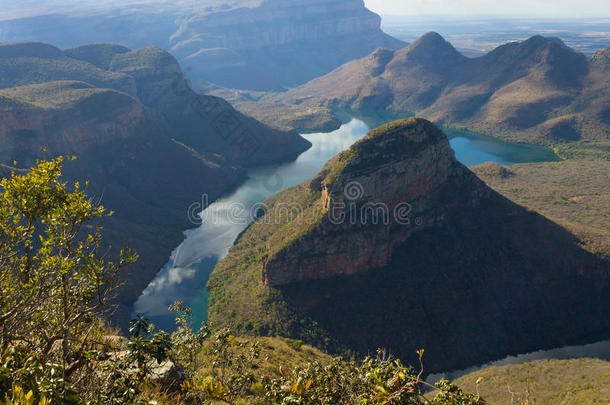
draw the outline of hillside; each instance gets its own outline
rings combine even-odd
[[[610,161],[563,161],[561,162],[520,164],[509,167],[503,167],[490,162],[470,169],[496,191],[515,202],[539,213],[559,224],[578,236],[586,250],[610,259],[610,217],[607,210],[610,205]]]
[[[155,45],[172,52],[189,73],[196,89],[201,90],[210,82],[225,87],[264,90],[281,89],[298,85],[325,74],[351,60],[363,57],[379,47],[400,48],[406,44],[383,33],[380,28],[382,18],[365,8],[363,0],[243,0],[228,2],[213,0],[176,2],[137,2],[73,5],[62,13],[46,13],[38,6],[39,14],[33,13],[18,19],[18,10],[12,10],[13,19],[5,17],[0,23],[0,41],[31,40],[51,42],[63,47],[71,47],[84,42],[115,42],[134,48]],[[56,30],[57,25],[66,29]]]
[[[183,239],[182,231],[193,226],[187,215],[187,208],[207,195],[210,202],[243,180],[245,167],[292,159],[311,145],[295,132],[273,129],[237,112],[225,101],[216,97],[198,95],[188,87],[178,64],[172,56],[158,48],[146,48],[134,51],[115,45],[91,45],[65,51],[41,43],[0,44],[0,161],[11,166],[15,160],[19,168],[29,168],[40,158],[50,158],[60,155],[76,155],[78,160],[66,164],[65,173],[68,180],[91,181],[90,192],[118,214],[104,222],[110,244],[117,247],[128,244],[140,253],[142,258],[130,271],[118,301],[127,304],[133,302],[167,260],[173,250]],[[129,316],[123,306],[120,316]]]
[[[224,260],[217,265],[207,285],[210,291],[209,320],[213,327],[230,326],[243,333],[291,336],[336,351],[350,350],[363,354],[382,346],[409,362],[417,349],[426,348],[427,371],[457,369],[502,357],[509,354],[598,340],[608,336],[610,326],[604,314],[609,310],[607,262],[580,247],[576,237],[545,217],[525,209],[493,191],[455,159],[445,134],[424,119],[408,119],[383,126],[370,132],[365,138],[334,158],[313,179],[277,195],[266,201],[267,213],[244,232]]]
[[[605,404],[610,396],[610,363],[599,359],[574,359],[570,360],[543,360],[517,365],[510,365],[490,367],[467,375],[455,381],[457,385],[468,391],[474,391],[477,379],[483,378],[478,387],[480,393],[489,403],[497,405],[509,405],[523,401],[529,397],[530,402],[541,405],[582,405]]]
[[[468,58],[462,55],[438,34],[429,33],[407,47],[399,50],[379,49],[363,59],[350,62],[328,74],[287,92],[262,100],[258,103],[241,100],[237,104],[241,110],[274,122],[262,112],[271,108],[281,112],[284,105],[290,110],[297,106],[304,108],[325,106],[334,109],[371,110],[385,110],[415,113],[443,125],[464,127],[512,141],[561,145],[572,143],[578,145],[579,152],[560,147],[561,155],[585,157],[607,156],[610,130],[607,107],[610,103],[609,95],[608,50],[602,50],[589,59],[582,54],[569,48],[558,39],[536,36],[522,42],[508,43],[478,58]],[[294,126],[302,129],[301,122],[295,121]]]

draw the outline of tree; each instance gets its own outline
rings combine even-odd
[[[25,174],[14,173],[1,181],[0,204],[0,348],[2,353],[19,348],[28,352],[36,363],[38,372],[47,377],[52,375],[61,380],[60,386],[52,388],[65,398],[70,381],[78,383],[82,377],[76,374],[96,357],[99,344],[96,340],[100,334],[100,314],[107,309],[118,283],[118,274],[121,268],[137,260],[137,255],[128,249],[121,251],[117,261],[106,260],[110,248],[102,248],[102,228],[91,226],[92,222],[113,214],[87,195],[78,182],[70,186],[61,179],[63,161],[62,157],[49,161],[38,161],[35,167]]]

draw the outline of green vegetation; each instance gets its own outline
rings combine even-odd
[[[172,334],[156,330],[147,319],[139,317],[131,322],[130,339],[121,338],[105,326],[103,316],[117,283],[119,269],[137,260],[137,255],[129,250],[122,251],[117,262],[107,261],[107,252],[102,250],[102,228],[91,228],[89,222],[110,214],[90,199],[78,182],[70,186],[61,179],[63,158],[39,162],[31,171],[2,180],[2,194],[0,201],[0,405],[101,404],[218,404],[323,404],[420,405],[426,403],[441,405],[474,405],[483,403],[479,396],[467,394],[445,380],[434,387],[436,394],[432,402],[424,397],[423,364],[423,350],[419,352],[421,368],[418,373],[381,352],[360,362],[348,362],[330,357],[296,340],[275,338],[257,340],[233,336],[227,328],[212,334],[204,323],[196,332],[191,329],[191,310],[177,301],[170,309],[176,313],[177,330]]]
[[[603,160],[610,161],[610,142],[583,142],[561,143],[550,144],[550,146],[558,156],[565,159],[576,160]]]
[[[0,109],[11,111],[22,110],[22,104],[45,109],[64,110],[78,108],[82,111],[94,110],[102,116],[104,112],[126,109],[138,102],[130,96],[114,90],[96,88],[85,82],[69,81],[57,81],[9,88],[0,89],[0,97],[12,100],[14,104],[5,106],[0,103]]]
[[[496,164],[488,163],[472,168],[473,171],[493,188],[511,200],[530,209],[540,213],[566,228],[579,237],[584,247],[591,252],[606,257],[610,257],[610,219],[607,214],[610,203],[610,161],[563,161],[559,162],[520,164],[505,168]]]
[[[2,358],[0,370],[0,386],[7,399],[19,395],[20,390],[26,393],[32,392],[36,401],[55,403],[77,403],[78,393],[95,381],[86,377],[95,375],[95,359],[104,338],[100,315],[107,306],[118,281],[117,274],[120,268],[135,261],[136,256],[128,250],[122,251],[117,262],[108,262],[101,250],[101,230],[87,227],[88,223],[107,214],[104,208],[91,201],[77,182],[71,190],[61,179],[62,159],[51,161],[40,161],[27,175],[14,174],[1,182],[3,188],[0,205],[0,349]]]
[[[227,258],[219,263],[210,277],[207,287],[210,291],[209,318],[212,327],[217,328],[225,326],[240,334],[266,335],[272,328],[277,335],[292,336],[296,329],[307,329],[307,324],[295,319],[285,323],[281,319],[290,312],[283,302],[279,291],[267,289],[262,282],[262,269],[264,258],[267,253],[267,240],[277,232],[282,236],[277,236],[278,246],[286,246],[304,233],[304,229],[309,229],[310,223],[305,220],[301,222],[296,219],[317,213],[312,209],[290,211],[284,207],[309,207],[320,199],[320,191],[314,192],[306,183],[277,194],[266,201],[265,206],[269,208],[266,216],[252,224],[239,239],[243,243],[236,243],[231,249]],[[247,320],[241,317],[232,318],[237,314],[248,314]],[[269,222],[264,218],[273,218]]]
[[[466,390],[477,390],[490,404],[499,405],[506,405],[526,403],[541,405],[606,405],[610,396],[610,363],[599,359],[574,359],[570,360],[540,360],[518,365],[495,366],[471,373],[456,380],[456,384]]]
[[[18,86],[65,80],[74,80],[90,83],[96,87],[113,89],[121,91],[128,91],[133,90],[133,80],[130,76],[120,73],[103,70],[89,63],[67,57],[60,50],[49,45],[32,43],[22,44],[0,44],[0,51],[0,88],[18,87]]]

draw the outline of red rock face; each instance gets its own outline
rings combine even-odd
[[[331,184],[323,184],[321,192],[322,205],[326,211],[320,225],[300,239],[272,256],[264,265],[264,281],[269,285],[275,287],[299,281],[328,279],[336,276],[360,274],[386,266],[392,258],[393,251],[415,233],[435,226],[443,219],[443,203],[439,203],[437,192],[447,181],[450,176],[464,170],[462,165],[457,162],[445,136],[431,140],[420,127],[415,133],[409,133],[408,137],[418,151],[412,154],[403,154],[388,158],[384,148],[390,150],[396,147],[390,142],[387,146],[382,138],[377,142],[371,153],[360,154],[349,164],[354,167],[363,167],[341,175]],[[382,160],[384,164],[368,166],[367,162]],[[400,137],[405,134],[397,133],[392,136]],[[423,149],[416,145],[426,145]],[[482,181],[479,186],[484,190]]]
[[[331,160],[314,180],[272,198],[265,220],[281,202],[306,201],[308,212],[317,207],[326,214],[339,205],[343,213],[349,212],[352,203],[358,212],[366,203],[383,203],[390,209],[409,203],[403,224],[394,219],[387,224],[370,222],[331,221],[329,215],[312,217],[318,221],[302,228],[293,226],[294,222],[257,222],[240,238],[223,263],[219,263],[211,278],[210,323],[216,327],[230,326],[250,333],[248,322],[261,321],[263,326],[252,333],[268,335],[285,334],[340,353],[347,348],[363,355],[383,346],[401,359],[417,361],[412,354],[425,347],[427,372],[465,368],[510,355],[548,348],[589,343],[606,339],[610,330],[608,262],[582,249],[577,239],[560,226],[494,192],[465,167],[456,161],[443,134],[423,120],[403,120],[374,130],[346,152]],[[217,299],[220,290],[223,298],[232,293],[231,300]],[[258,279],[261,269],[263,286]]]

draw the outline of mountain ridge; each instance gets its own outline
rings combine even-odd
[[[241,0],[228,3],[215,0],[185,1],[176,4],[114,4],[95,7],[77,7],[77,11],[60,14],[0,21],[0,41],[20,39],[42,40],[64,47],[73,47],[80,43],[115,42],[134,48],[156,45],[173,53],[188,72],[197,91],[207,88],[209,82],[225,87],[261,90],[275,90],[302,84],[313,78],[324,74],[350,60],[362,57],[381,46],[399,48],[405,43],[384,33],[380,28],[381,18],[366,8],[363,0],[273,0],[267,1]],[[65,31],[58,31],[53,28],[59,25],[67,27]]]
[[[38,43],[0,45],[0,153],[0,161],[10,165],[17,160],[19,167],[30,167],[39,159],[76,154],[78,160],[65,162],[64,172],[66,179],[83,183],[90,179],[92,186],[87,190],[118,214],[104,221],[106,243],[115,247],[129,245],[141,254],[142,259],[130,268],[124,279],[126,286],[121,289],[118,300],[121,305],[115,320],[125,327],[129,319],[128,305],[135,301],[184,238],[183,230],[194,226],[187,214],[188,207],[206,195],[210,202],[245,179],[245,167],[289,160],[309,147],[310,143],[293,131],[283,131],[269,127],[236,111],[225,101],[217,97],[199,95],[190,88],[176,60],[158,47],[133,51],[114,45],[94,45],[64,52],[55,47]],[[89,60],[108,67],[109,71],[96,67]],[[80,60],[69,57],[77,52]],[[37,53],[41,47],[47,52]]]
[[[403,359],[416,361],[412,353],[425,347],[428,372],[463,368],[512,354],[603,339],[610,327],[602,315],[610,305],[604,293],[608,288],[608,262],[582,249],[576,237],[546,218],[513,203],[490,188],[467,168],[457,162],[444,134],[424,119],[408,119],[374,129],[358,144],[337,156],[314,178],[265,201],[266,214],[248,228],[214,270],[207,285],[210,291],[209,321],[213,328],[231,327],[243,334],[289,336],[338,352],[348,350],[363,354],[382,346]],[[391,219],[385,222],[378,206],[386,206]],[[355,222],[350,215],[353,209],[357,214]],[[288,213],[286,207],[301,207]]]
[[[362,59],[350,62],[329,73],[306,84],[273,96],[251,100],[237,96],[232,99],[237,108],[271,123],[277,116],[282,117],[282,125],[291,126],[289,115],[312,108],[309,122],[320,127],[337,125],[336,119],[333,123],[332,110],[371,111],[381,115],[387,110],[396,114],[416,114],[427,118],[440,125],[461,127],[502,138],[514,142],[527,142],[562,147],[574,143],[583,148],[597,148],[603,155],[608,149],[610,128],[607,115],[609,79],[607,73],[607,50],[601,50],[591,58],[571,49],[558,39],[536,36],[524,41],[505,44],[480,57],[468,58],[462,55],[436,33],[428,33],[411,45],[391,53],[379,50]],[[381,60],[383,67],[374,72],[370,68]],[[305,131],[301,120],[295,120],[293,126]],[[264,112],[269,109],[275,109],[275,116]]]

